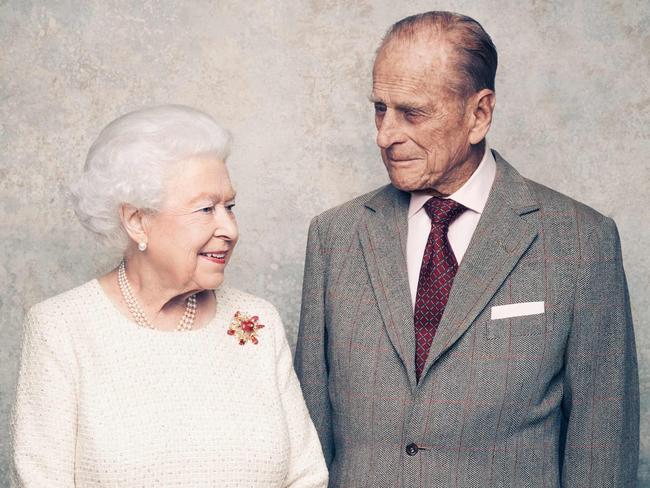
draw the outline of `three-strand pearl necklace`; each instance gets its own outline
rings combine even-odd
[[[134,295],[126,275],[125,262],[123,259],[118,269],[118,284],[123,297],[132,316],[136,323],[144,328],[157,329],[146,317],[143,310]],[[187,299],[184,313],[176,327],[176,331],[187,331],[192,329],[197,307],[195,293]]]

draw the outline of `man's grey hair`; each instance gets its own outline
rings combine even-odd
[[[384,37],[380,49],[388,42],[393,39],[412,39],[424,33],[440,35],[452,46],[458,58],[457,66],[459,79],[450,79],[451,89],[458,94],[464,97],[477,92],[485,88],[495,91],[495,78],[498,61],[496,48],[492,40],[479,22],[465,15],[444,11],[431,11],[407,17],[393,24]]]
[[[179,162],[194,158],[207,157],[226,161],[230,151],[231,137],[229,132],[217,124],[213,118],[204,112],[183,105],[164,105],[130,112],[109,123],[101,132],[89,150],[82,175],[71,187],[74,210],[84,227],[97,234],[110,246],[125,249],[128,240],[120,222],[119,209],[122,204],[130,204],[140,209],[158,210],[164,198],[164,186],[168,168]]]

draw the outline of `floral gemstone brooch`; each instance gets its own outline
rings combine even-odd
[[[260,317],[253,315],[254,316],[237,311],[234,316],[227,331],[227,335],[235,336],[239,341],[239,345],[244,345],[249,341],[256,345],[258,344],[258,331],[266,326],[258,322]]]

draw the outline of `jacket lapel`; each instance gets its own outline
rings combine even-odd
[[[413,313],[410,295],[406,263],[407,215],[410,195],[400,191],[389,185],[379,192],[366,203],[366,214],[360,225],[359,232],[360,241],[374,294],[389,338],[404,365],[412,389],[415,389],[415,339],[413,323]]]
[[[537,229],[526,222],[522,216],[535,211],[539,208],[524,178],[495,151],[494,155],[497,163],[497,173],[484,210],[456,275],[445,310],[427,358],[422,375],[423,379],[432,364],[460,338],[484,308],[537,236]]]

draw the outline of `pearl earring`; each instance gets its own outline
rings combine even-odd
[[[147,248],[147,243],[143,241],[141,241],[140,243],[139,241],[138,247],[139,251],[140,251],[144,252]]]

